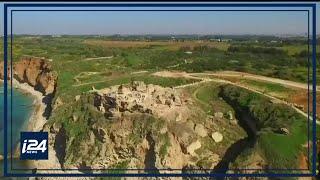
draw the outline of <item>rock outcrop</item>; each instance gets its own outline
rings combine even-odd
[[[45,95],[51,94],[54,93],[57,81],[57,76],[55,72],[53,71],[51,66],[46,60],[41,58],[36,58],[26,57],[21,59],[21,60],[14,64],[14,78],[15,78],[20,82],[24,83],[25,82],[32,86],[37,90],[41,92]]]
[[[42,58],[30,57],[23,57],[20,61],[14,62],[13,67],[13,77],[17,80],[22,83],[26,83],[35,88],[35,90],[39,91],[45,95],[53,94],[55,90],[57,82],[57,74],[53,71],[51,66],[48,62],[48,61]],[[4,77],[4,65],[2,62],[0,65],[0,78],[3,79]],[[8,64],[8,77],[10,77],[10,68]]]
[[[206,169],[215,167],[218,163],[223,155],[224,151],[216,152],[212,145],[222,141],[223,137],[221,133],[213,133],[219,130],[216,124],[220,122],[208,121],[202,120],[200,117],[206,118],[205,112],[198,112],[192,100],[184,90],[178,90],[135,81],[130,84],[113,86],[99,90],[94,88],[88,92],[75,96],[72,105],[72,110],[65,110],[61,112],[65,118],[61,123],[61,116],[52,116],[51,122],[55,122],[53,124],[47,123],[45,130],[50,132],[49,136],[53,144],[65,144],[62,146],[54,146],[55,152],[64,156],[59,156],[59,160],[61,167],[66,169],[73,168],[84,169],[119,168],[142,169],[138,172],[147,172],[151,170],[154,172],[168,173],[173,172],[172,169],[188,169],[188,167],[201,168]],[[221,122],[226,122],[224,118]],[[65,130],[60,128],[65,126]],[[225,140],[229,140],[226,135]],[[60,109],[63,110],[64,106]]]
[[[106,117],[111,118],[115,118],[120,117],[122,112],[136,112],[152,114],[158,117],[163,118],[170,120],[181,121],[185,120],[188,113],[183,112],[188,112],[188,108],[184,105],[177,93],[173,88],[166,88],[156,85],[151,84],[147,85],[142,82],[138,81],[134,81],[129,86],[120,85],[100,90],[91,90],[96,94],[94,103],[98,110],[104,113]]]
[[[4,77],[4,63],[5,62],[1,61],[0,66],[0,79],[2,79],[3,81]],[[8,78],[6,79],[10,80],[10,76],[11,78],[10,73],[10,68],[8,64],[7,68],[7,72],[8,76],[7,75]]]
[[[196,155],[194,151],[200,148],[201,146],[201,142],[198,140],[192,143],[187,147],[187,151],[190,155],[195,156]]]
[[[207,135],[207,131],[205,127],[201,124],[197,124],[194,129],[195,133],[201,137],[206,137]]]
[[[192,114],[181,93],[172,88],[166,88],[155,85],[147,85],[142,82],[132,82],[131,84],[125,85],[119,85],[99,90],[95,89],[89,92],[77,96],[73,107],[75,112],[66,112],[65,116],[74,130],[79,127],[85,129],[81,138],[75,137],[64,137],[58,135],[61,130],[61,126],[58,122],[51,124],[47,124],[45,130],[50,131],[50,137],[53,144],[62,144],[54,142],[58,141],[64,142],[65,147],[63,148],[56,146],[56,152],[65,152],[65,156],[62,156],[60,161],[63,168],[81,168],[84,164],[92,169],[117,167],[120,163],[127,168],[131,168],[159,169],[182,169],[190,164],[194,164],[201,159],[201,154],[197,150],[206,146],[201,146],[201,139],[208,135],[209,131],[203,124],[195,123],[189,119]],[[69,134],[71,133],[60,133],[60,134]]]

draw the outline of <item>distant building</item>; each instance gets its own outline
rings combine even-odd
[[[219,42],[221,42],[221,38],[216,38],[218,39],[210,39],[210,41]]]
[[[176,37],[172,36],[171,37],[170,41],[177,41]]]

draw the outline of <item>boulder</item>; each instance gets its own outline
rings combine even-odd
[[[234,119],[232,111],[228,111],[227,114],[228,119],[231,121]]]
[[[217,143],[221,142],[223,139],[223,135],[222,134],[218,132],[214,132],[214,134],[213,132],[211,136],[213,140]]]
[[[201,124],[196,124],[195,128],[194,129],[195,133],[201,137],[206,137],[207,135],[207,131],[205,127]]]
[[[76,122],[78,120],[78,116],[74,114],[73,113],[72,118],[73,122]]]
[[[290,131],[286,128],[283,127],[279,129],[279,131],[281,134],[288,135],[290,134]]]
[[[190,155],[195,156],[196,154],[194,151],[200,148],[201,148],[201,142],[198,140],[192,143],[187,147],[187,151]]]
[[[75,101],[81,100],[80,99],[81,96],[80,95],[76,95],[75,97]]]

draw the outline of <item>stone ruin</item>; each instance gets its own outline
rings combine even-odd
[[[120,117],[123,112],[137,112],[144,113],[153,114],[159,117],[163,117],[167,119],[170,115],[174,114],[175,118],[181,118],[183,111],[186,110],[176,90],[172,88],[166,88],[156,85],[150,84],[146,85],[144,82],[138,81],[134,81],[128,85],[118,85],[103,89],[99,90],[93,90],[95,96],[94,105],[109,118],[115,118]]]

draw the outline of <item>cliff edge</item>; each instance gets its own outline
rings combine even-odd
[[[13,77],[18,81],[21,83],[26,83],[33,87],[34,87],[35,90],[39,91],[45,95],[49,95],[54,93],[57,82],[57,73],[53,71],[51,66],[48,62],[48,61],[43,58],[29,57],[24,57],[18,61],[13,64]],[[2,62],[0,65],[0,79],[4,79],[4,65]],[[8,68],[8,79],[10,79],[10,67],[6,67]]]

